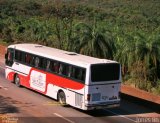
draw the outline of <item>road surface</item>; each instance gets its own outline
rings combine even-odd
[[[121,104],[122,105],[118,108],[107,109],[92,111],[82,111],[69,106],[65,107],[62,106],[57,103],[57,101],[31,90],[24,87],[19,88],[13,83],[5,79],[4,62],[3,64],[4,61],[0,59],[0,123],[55,123],[133,123],[137,122],[142,123],[160,123],[160,114],[159,114],[152,110],[137,104],[132,103],[132,101],[122,99]]]

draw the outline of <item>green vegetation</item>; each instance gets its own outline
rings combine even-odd
[[[11,43],[32,42],[54,47],[83,54],[101,58],[113,59],[119,61],[122,65],[122,71],[124,83],[133,85],[141,89],[158,94],[160,94],[160,0],[87,0],[24,0],[0,0],[0,39],[9,44]]]

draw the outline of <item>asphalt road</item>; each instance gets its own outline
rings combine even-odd
[[[24,87],[19,88],[13,83],[5,79],[4,73],[4,69],[5,67],[3,63],[0,63],[0,123],[34,123],[133,123],[137,122],[142,123],[160,123],[160,114],[157,113],[153,110],[138,104],[139,103],[134,103],[130,100],[126,100],[122,99],[120,108],[115,108],[99,110],[91,111],[84,111],[76,109],[70,106],[64,107],[58,104],[57,101],[31,90]]]

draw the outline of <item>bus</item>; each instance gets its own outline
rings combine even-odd
[[[14,82],[18,87],[23,86],[33,90],[50,97],[56,100],[63,105],[70,105],[76,108],[84,110],[102,109],[105,108],[118,107],[120,104],[120,99],[121,73],[121,65],[117,62],[112,60],[102,59],[87,56],[73,52],[66,51],[53,48],[37,44],[29,44],[15,44],[8,46],[5,56],[5,65],[6,63],[5,72],[5,77],[10,81]]]

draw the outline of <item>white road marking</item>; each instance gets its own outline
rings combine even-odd
[[[75,123],[75,122],[68,119],[57,113],[52,113],[55,115],[71,123]]]
[[[8,89],[4,87],[2,88],[7,91]]]
[[[137,121],[130,118],[124,116],[116,113],[107,109],[103,109],[106,111],[116,115],[120,117],[122,117],[133,122],[137,123]]]
[[[9,89],[0,85],[0,89],[3,88],[1,89],[7,90]]]

